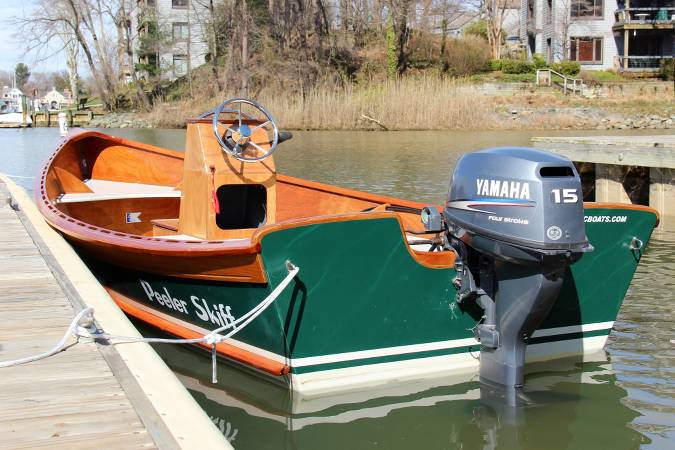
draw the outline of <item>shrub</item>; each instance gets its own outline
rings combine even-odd
[[[675,75],[674,68],[675,64],[673,59],[662,59],[660,65],[660,76],[662,80],[667,81],[673,81]]]
[[[555,71],[564,75],[571,76],[575,76],[580,73],[581,68],[580,64],[576,61],[563,61],[561,62],[552,64],[551,69]]]
[[[547,67],[547,63],[543,55],[536,53],[532,55],[532,62],[534,66],[535,69],[541,69]]]
[[[476,36],[480,37],[486,41],[488,40],[487,26],[487,22],[481,19],[474,22],[468,25],[464,30],[463,34],[466,36]]]
[[[532,63],[525,61],[510,59],[501,60],[501,71],[506,74],[518,74],[529,73],[534,71],[534,67]]]
[[[444,65],[447,69],[448,73],[455,76],[466,76],[485,71],[490,70],[490,60],[491,52],[488,43],[481,38],[474,36],[467,36],[457,39],[453,39],[448,41]]]
[[[492,59],[491,61],[490,59],[489,66],[491,71],[500,71],[501,69],[501,64],[502,60],[498,59]]]

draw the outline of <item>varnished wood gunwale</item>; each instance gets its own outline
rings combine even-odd
[[[37,182],[36,191],[36,202],[40,210],[50,224],[76,242],[89,248],[96,247],[98,256],[105,258],[115,254],[121,264],[133,268],[138,257],[156,260],[153,272],[163,274],[170,272],[174,276],[179,276],[230,281],[266,282],[266,275],[259,256],[261,249],[261,240],[266,234],[286,228],[330,222],[382,218],[395,218],[398,222],[404,239],[406,229],[419,228],[418,215],[376,210],[367,212],[350,212],[302,217],[304,204],[292,205],[297,211],[289,214],[288,203],[286,216],[298,215],[263,227],[255,231],[250,240],[174,240],[156,236],[142,236],[115,231],[77,220],[58,208],[55,203],[56,196],[48,194],[48,175],[53,172],[54,162],[64,148],[90,137],[108,141],[117,146],[124,146],[160,156],[166,156],[179,161],[183,161],[183,153],[110,136],[95,131],[79,131],[70,136],[61,143],[44,168]],[[328,194],[336,198],[327,201],[326,208],[340,209],[339,202],[353,202],[350,206],[380,205],[387,204],[418,209],[428,204],[363,192],[283,175],[277,175],[277,183],[304,189],[310,197],[312,192]],[[161,263],[167,257],[201,258],[205,261],[219,257],[234,257],[239,255],[255,255],[254,259],[245,257],[246,263],[236,271],[229,274],[201,274],[192,272],[178,273],[169,269],[169,262]],[[432,254],[414,251],[406,244],[410,253],[420,264],[434,268],[446,268],[454,265],[454,257],[448,256],[449,252],[436,252]],[[634,209],[652,212],[659,218],[658,212],[646,206],[622,204],[585,203],[584,208],[599,208]],[[76,190],[82,190],[81,186],[70,178],[68,184]],[[279,200],[280,208],[284,207],[284,199]]]
[[[340,195],[340,196],[362,200],[378,204],[386,204],[416,208],[422,208],[429,205],[429,203],[425,203],[401,199],[377,194],[369,193],[308,180],[298,178],[286,175],[278,174],[277,177],[278,182],[303,187],[322,192]]]
[[[259,239],[241,240],[199,241],[165,239],[160,236],[142,236],[110,230],[77,220],[58,208],[54,202],[55,198],[48,195],[46,189],[46,179],[54,161],[66,145],[71,145],[90,137],[94,137],[108,140],[116,145],[125,146],[182,160],[183,154],[179,152],[108,136],[94,131],[81,131],[70,136],[61,143],[46,165],[36,187],[36,202],[40,210],[50,224],[81,245],[90,249],[95,246],[97,257],[110,259],[111,254],[124,265],[132,268],[138,265],[139,258],[148,258],[156,260],[152,272],[163,274],[170,272],[174,276],[189,277],[228,281],[266,282],[265,272],[259,259],[260,247]],[[248,263],[241,270],[248,274],[242,278],[240,273],[232,274],[219,274],[177,273],[168,269],[161,261],[165,257],[211,258],[221,256],[232,257],[238,255],[256,255],[256,263]],[[424,206],[424,204],[342,188],[280,175],[278,181],[312,190],[377,204],[386,203],[417,208]],[[366,218],[395,217],[399,222],[403,234],[404,227],[399,213],[386,212],[383,216],[376,212],[358,212],[343,214],[326,214],[312,218],[310,222],[305,219],[290,219],[260,228],[253,236],[263,237],[259,232],[271,228],[276,229],[280,226],[301,226],[310,223],[342,221]],[[443,255],[431,257],[425,256],[417,258],[415,252],[409,249],[414,258],[426,260],[424,265],[444,268],[447,264],[447,257]],[[437,263],[429,263],[429,260],[437,260]],[[256,270],[260,271],[256,276]]]

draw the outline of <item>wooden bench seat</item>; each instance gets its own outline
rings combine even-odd
[[[92,192],[82,192],[66,193],[60,196],[57,200],[58,203],[74,203],[105,200],[130,199],[139,198],[181,198],[181,191],[173,186],[153,185],[147,184],[122,182],[103,180],[91,179],[83,182]]]

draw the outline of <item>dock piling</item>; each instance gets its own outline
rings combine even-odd
[[[675,216],[675,169],[669,168],[660,168],[650,167],[650,177],[649,206],[657,210],[664,216]]]

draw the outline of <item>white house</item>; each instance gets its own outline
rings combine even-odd
[[[657,70],[661,60],[673,57],[674,41],[673,29],[675,8],[672,1],[639,0],[521,0],[521,39],[527,42],[530,54],[540,53],[551,63],[567,59],[578,61],[585,69],[611,69],[635,71]]]
[[[135,4],[130,13],[132,20],[132,28],[137,36],[133,45],[134,52],[133,59],[134,63],[157,68],[161,78],[172,80],[187,74],[189,68],[193,69],[205,63],[208,59],[209,52],[207,23],[209,13],[208,6],[209,2],[198,2],[187,0],[136,0]],[[143,52],[138,51],[140,41],[150,32],[162,37],[157,48]]]
[[[9,86],[3,86],[2,91],[1,98],[6,104],[14,107],[18,107],[21,102],[21,98],[24,94],[21,90],[15,87],[10,88]]]

